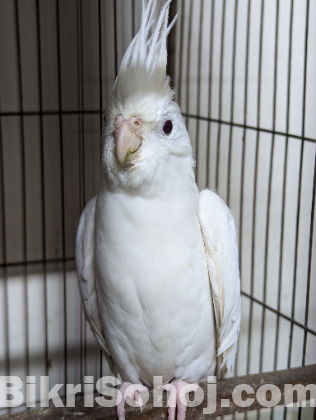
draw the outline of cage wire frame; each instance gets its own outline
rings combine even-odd
[[[228,206],[231,196],[234,128],[242,130],[242,139],[239,216],[238,220],[239,232],[240,265],[242,269],[245,170],[247,139],[251,131],[255,136],[255,150],[252,213],[250,291],[242,290],[243,304],[249,306],[246,373],[251,373],[252,331],[255,304],[262,310],[259,364],[259,372],[264,370],[264,348],[266,313],[273,313],[276,317],[275,342],[273,369],[277,370],[280,324],[285,319],[290,325],[287,367],[291,367],[294,327],[303,332],[301,366],[306,365],[307,337],[316,337],[316,328],[311,326],[310,311],[313,268],[315,264],[315,234],[316,156],[315,152],[310,208],[305,316],[303,323],[295,317],[295,298],[298,281],[299,242],[303,180],[303,167],[306,144],[316,144],[316,137],[306,136],[306,114],[307,77],[311,8],[315,6],[313,0],[305,0],[305,34],[303,59],[302,122],[300,135],[290,131],[292,81],[293,27],[295,0],[291,0],[288,27],[286,122],[284,132],[276,128],[279,49],[280,0],[275,1],[275,39],[273,79],[272,128],[263,127],[261,119],[263,47],[263,34],[267,0],[235,0],[232,6],[226,1],[212,0],[209,30],[208,81],[209,90],[206,115],[201,113],[203,43],[206,0],[172,0],[170,12],[170,19],[181,9],[176,28],[168,38],[168,73],[176,90],[176,97],[190,132],[195,157],[197,182],[208,186],[210,182],[212,124],[217,124],[217,134],[214,141],[216,154],[215,189],[220,189],[220,157],[223,130],[227,127],[229,131],[226,195]],[[25,376],[30,372],[30,337],[29,324],[30,302],[28,278],[29,271],[38,270],[43,275],[44,333],[45,376],[50,374],[50,356],[48,307],[50,298],[47,277],[52,267],[58,267],[62,276],[63,302],[63,341],[62,356],[64,367],[64,384],[68,383],[67,365],[70,361],[69,351],[67,271],[74,270],[74,250],[71,256],[68,250],[66,206],[66,186],[68,156],[65,148],[67,117],[75,118],[78,129],[78,195],[80,211],[84,208],[92,189],[87,184],[87,116],[95,117],[100,124],[96,131],[100,132],[103,122],[103,114],[124,48],[121,44],[119,20],[123,9],[121,0],[95,0],[93,17],[97,30],[98,107],[87,107],[87,93],[86,70],[90,63],[85,60],[85,19],[88,2],[84,0],[62,2],[58,0],[49,0],[49,7],[38,0],[29,0],[34,16],[36,73],[37,89],[37,109],[30,109],[25,104],[26,80],[24,66],[26,66],[23,35],[26,23],[22,12],[25,7],[20,0],[11,0],[10,7],[2,4],[3,10],[12,8],[13,37],[16,72],[17,109],[7,109],[0,90],[0,151],[1,231],[2,310],[4,338],[3,370],[8,377],[12,371],[10,324],[9,283],[11,274],[18,268],[23,278],[24,360]],[[292,283],[293,294],[290,314],[283,313],[281,301],[284,258],[283,249],[285,222],[289,144],[290,138],[300,142],[298,185],[296,211],[294,265]],[[4,125],[10,118],[19,124],[18,134],[21,169],[20,185],[21,221],[21,252],[18,261],[8,257],[8,183],[8,167]],[[281,207],[280,252],[276,308],[267,302],[267,286],[272,187],[273,167],[278,136],[285,138]],[[28,148],[26,127],[29,118],[36,118],[39,132],[40,189],[41,258],[29,259],[28,240],[28,213],[31,209],[28,203],[27,170]],[[48,203],[46,194],[47,162],[47,118],[56,118],[59,149],[60,222],[61,226],[60,254],[55,258],[50,255],[47,244]],[[255,296],[255,250],[256,239],[259,150],[262,132],[271,136],[267,197],[262,300]],[[63,92],[67,87],[62,73],[66,70],[63,66],[65,34],[61,29],[65,3],[75,13],[77,74],[77,107],[65,107]],[[54,12],[57,91],[55,109],[49,109],[44,103],[47,78],[44,73],[43,11],[45,7]],[[257,2],[260,6],[259,45],[257,80],[257,124],[248,124],[248,113],[251,12]],[[238,11],[241,3],[246,4],[246,24],[243,122],[235,121],[236,85],[236,41],[240,15]],[[222,114],[223,104],[224,68],[226,16],[229,7],[233,7],[231,74],[230,119],[224,119]],[[215,24],[217,7],[222,7],[218,93],[218,118],[213,116],[215,49]],[[81,311],[80,326],[80,379],[87,374],[88,330],[86,322]],[[132,0],[129,5],[131,16],[131,35],[136,33],[139,22],[140,1]],[[197,61],[192,60],[192,47],[193,15],[199,13]],[[201,164],[201,125],[206,123],[206,157],[204,174],[198,170]],[[191,111],[191,83],[192,61],[196,66],[197,87],[194,93],[196,100],[195,112]],[[282,415],[274,409],[258,410],[255,415],[259,418],[264,410],[270,412],[264,416],[290,418],[294,414],[284,407]],[[99,377],[103,376],[106,366],[99,350]],[[112,70],[105,74],[104,67],[108,56],[112,56]],[[109,33],[105,26],[108,18],[114,22]],[[299,408],[297,416],[301,420],[303,410]],[[252,413],[236,415],[248,417]],[[311,416],[316,419],[316,408]],[[238,360],[234,373],[238,373]]]

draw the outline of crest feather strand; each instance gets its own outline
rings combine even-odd
[[[156,8],[157,0],[143,1],[142,19],[139,31],[129,45],[123,57],[118,76],[115,85],[114,94],[114,98],[122,103],[131,98],[137,96],[150,92],[160,96],[164,96],[168,99],[172,99],[173,93],[169,85],[169,80],[166,75],[167,55],[167,37],[177,18],[178,13],[168,26],[169,11],[169,7],[172,0],[166,1],[161,10],[156,26],[150,35],[154,22],[154,15]]]

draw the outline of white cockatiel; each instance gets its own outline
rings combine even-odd
[[[80,290],[85,314],[100,345],[113,371],[119,373],[123,380],[152,387],[154,375],[163,376],[163,382],[172,382],[178,391],[185,382],[193,383],[205,380],[215,373],[223,375],[234,366],[240,323],[240,285],[235,227],[232,214],[223,201],[209,189],[199,192],[195,182],[190,141],[179,107],[173,100],[173,94],[166,76],[166,38],[174,22],[168,27],[169,0],[163,7],[154,31],[149,38],[155,7],[155,0],[144,1],[141,28],[125,52],[107,112],[107,117],[102,139],[102,167],[99,193],[87,205],[81,217],[77,237],[76,259]],[[184,409],[178,407],[178,418],[184,418]],[[124,418],[124,406],[118,409],[119,418]],[[169,411],[169,417],[174,418],[174,409]]]

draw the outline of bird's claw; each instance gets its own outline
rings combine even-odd
[[[188,384],[184,381],[177,379],[170,383],[174,386],[175,392],[172,394],[171,392],[168,402],[168,420],[185,420],[186,410],[187,406],[183,400],[184,396],[188,393],[196,390],[197,384]],[[181,389],[185,386],[187,388],[184,393],[180,396]],[[177,409],[177,417],[176,414],[176,407]]]
[[[120,393],[117,398],[117,404],[116,402],[117,408],[117,412],[118,420],[125,420],[125,392],[129,386],[132,386],[133,384],[129,382],[123,382],[121,385],[120,389]],[[142,410],[143,402],[142,398],[139,392],[135,391],[133,394],[132,398],[133,398],[136,405],[137,406]]]

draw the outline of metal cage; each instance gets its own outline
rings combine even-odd
[[[238,233],[242,287],[242,323],[235,375],[272,371],[316,363],[316,246],[315,242],[316,128],[316,80],[314,75],[316,64],[316,0],[173,0],[170,15],[181,9],[177,23],[168,40],[168,72],[189,131],[196,163],[196,177],[199,188],[211,187],[226,201],[234,213]],[[103,115],[123,53],[140,24],[141,0],[5,0],[0,2],[0,349],[0,375],[34,376],[49,375],[52,383],[83,383],[83,375],[99,377],[109,373],[109,369],[83,316],[79,298],[74,262],[75,236],[80,214],[87,201],[97,193],[99,179],[100,135]],[[235,416],[315,419],[316,410],[277,407]],[[26,410],[24,404],[16,409],[0,409],[0,415]]]

